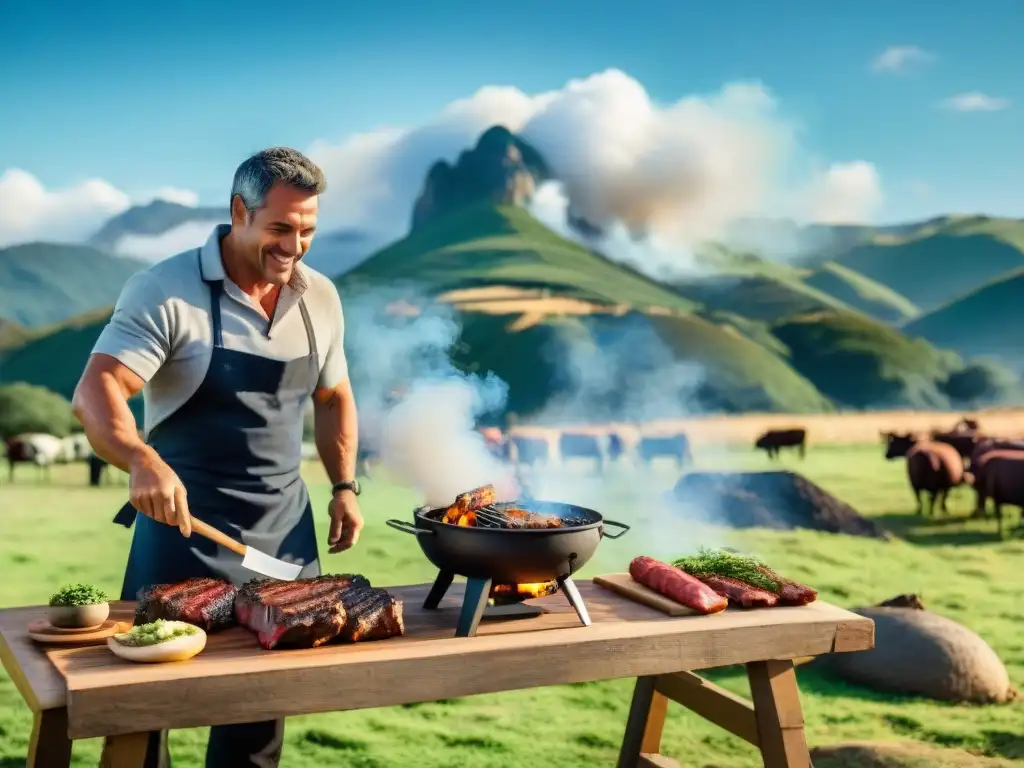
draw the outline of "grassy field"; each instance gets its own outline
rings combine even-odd
[[[582,493],[602,493],[604,514],[635,525],[621,541],[606,541],[582,575],[623,570],[631,557],[643,553],[662,558],[689,552],[701,544],[729,544],[756,552],[787,573],[820,589],[822,598],[845,607],[872,604],[903,592],[918,592],[927,607],[966,624],[986,639],[1003,659],[1017,688],[1024,688],[1024,644],[1020,570],[1024,540],[996,541],[992,524],[963,521],[971,501],[965,488],[951,498],[952,522],[914,518],[902,462],[884,462],[878,443],[848,446],[813,445],[805,462],[787,456],[782,465],[798,470],[905,538],[891,543],[810,532],[722,531],[667,521],[649,501],[639,502],[635,488],[670,489],[676,477],[671,468],[657,469],[641,483],[621,473],[595,489],[580,471],[576,485]],[[299,717],[288,721],[284,766],[421,767],[467,767],[613,765],[623,730],[631,687],[628,679],[508,693],[389,709]],[[86,579],[117,595],[131,533],[109,522],[126,495],[125,485],[85,488],[85,466],[62,467],[48,486],[37,481],[29,468],[22,468],[14,484],[0,484],[0,507],[5,531],[0,541],[0,606],[40,604],[64,581]],[[802,668],[798,673],[811,746],[851,740],[911,740],[1024,764],[1024,702],[1003,706],[957,706],[910,698],[895,698],[848,686]],[[379,480],[369,482],[362,503],[368,527],[354,552],[324,558],[325,571],[360,571],[381,586],[430,580],[435,575],[412,539],[383,525],[386,517],[407,516],[416,499],[409,493]],[[670,711],[662,751],[687,765],[726,768],[760,765],[754,749],[677,706]],[[28,712],[7,677],[0,679],[0,766],[23,765],[31,723]],[[746,448],[729,453],[707,446],[696,451],[702,467],[768,468],[767,461]],[[201,766],[205,734],[199,729],[172,733],[175,766]],[[741,669],[722,669],[709,676],[742,695],[749,691]],[[327,488],[323,474],[311,464],[306,473],[318,511],[324,509]],[[75,745],[75,765],[96,765],[100,744],[92,740]]]

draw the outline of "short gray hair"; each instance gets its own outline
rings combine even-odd
[[[233,179],[230,201],[237,195],[241,196],[244,206],[251,212],[264,205],[268,191],[275,182],[279,181],[304,191],[319,195],[326,190],[326,180],[321,169],[307,157],[297,150],[285,147],[273,147],[254,154],[239,165]]]

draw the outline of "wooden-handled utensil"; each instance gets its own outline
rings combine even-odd
[[[291,581],[297,579],[302,569],[302,565],[285,562],[239,542],[219,530],[192,516],[192,531],[238,554],[243,557],[242,566],[255,572],[277,579]]]

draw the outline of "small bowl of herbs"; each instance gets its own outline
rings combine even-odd
[[[69,629],[85,629],[100,626],[106,621],[109,615],[109,605],[107,596],[103,591],[90,584],[70,584],[62,587],[50,597],[48,619],[53,627]]]

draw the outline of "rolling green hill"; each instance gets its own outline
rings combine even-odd
[[[904,235],[879,235],[835,257],[834,262],[894,291],[924,312],[930,312],[972,289],[1024,265],[1024,220],[1002,219],[979,216],[938,218]]]
[[[753,320],[773,322],[781,318],[813,311],[848,309],[841,301],[823,292],[803,284],[799,279],[785,280],[761,275],[711,277],[675,283],[675,288],[683,295],[713,312],[730,312]]]
[[[1024,325],[1024,267],[995,279],[941,307],[908,323],[903,329],[906,334],[926,339],[936,345],[954,350],[964,357],[989,357],[999,360],[1016,371],[1024,370],[1024,346],[1021,339],[1021,329]]]
[[[949,407],[949,401],[938,386],[951,372],[962,367],[962,362],[952,353],[939,350],[923,339],[909,339],[897,330],[868,318],[848,313],[820,312],[789,319],[773,326],[773,333],[788,348],[790,365],[815,385],[820,392],[838,405],[857,409],[893,407],[937,408]]]
[[[342,289],[366,283],[375,284],[410,283],[433,295],[450,290],[491,285],[504,285],[521,288],[547,288],[558,295],[606,305],[622,304],[638,308],[661,307],[687,312],[696,309],[696,304],[653,279],[597,254],[551,231],[524,210],[516,207],[481,204],[463,209],[429,224],[375,254],[337,281]]]
[[[835,262],[826,262],[802,279],[804,284],[821,292],[826,295],[874,318],[890,324],[898,324],[919,314],[918,308],[907,299],[886,286],[878,283],[855,271]]]
[[[26,340],[29,334],[28,330],[19,324],[12,321],[0,318],[0,350],[2,350],[18,346]]]
[[[128,277],[144,266],[142,262],[109,255],[92,247],[54,243],[35,242],[0,249],[0,316],[24,326],[34,326],[56,323],[101,306],[113,304]]]

